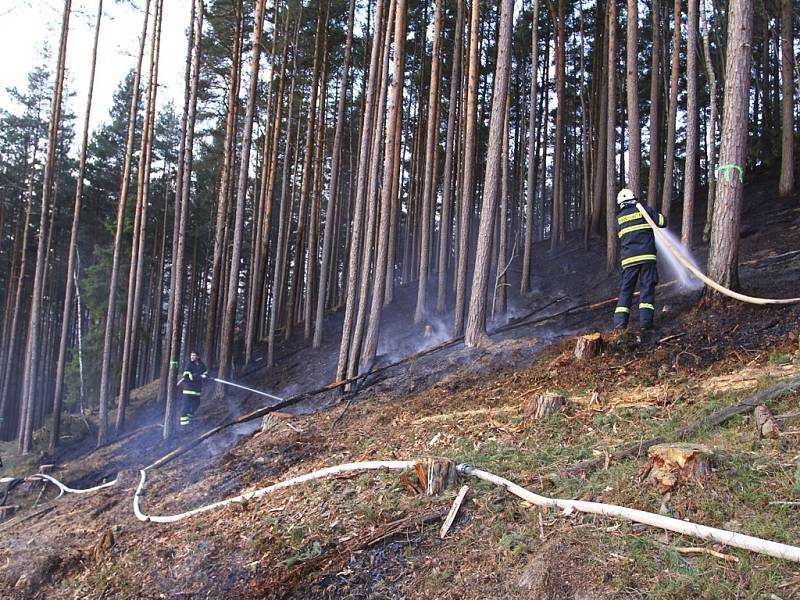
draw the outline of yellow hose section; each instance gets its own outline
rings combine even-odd
[[[759,305],[778,305],[791,304],[800,302],[800,298],[776,299],[759,298],[750,296],[733,291],[719,284],[708,277],[688,262],[674,246],[670,240],[659,229],[642,205],[637,202],[636,205],[643,217],[651,226],[655,234],[680,263],[708,286],[722,294],[731,298],[747,303]]]

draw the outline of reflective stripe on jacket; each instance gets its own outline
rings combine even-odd
[[[182,374],[183,380],[182,389],[182,393],[186,395],[201,395],[203,379],[203,375],[207,374],[207,369],[202,361],[192,362],[190,359],[185,366]]]
[[[626,268],[647,262],[654,262],[658,259],[653,231],[635,205],[624,206],[618,213],[616,221],[617,234],[621,244],[620,258],[622,267]],[[647,213],[660,228],[666,227],[666,220],[664,216],[651,208],[644,206]]]

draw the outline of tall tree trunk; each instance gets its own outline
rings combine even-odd
[[[530,283],[533,245],[534,239],[534,200],[536,193],[536,170],[535,137],[537,116],[536,112],[538,57],[538,38],[539,0],[533,0],[531,47],[531,68],[529,118],[528,159],[525,213],[525,235],[520,292],[521,296],[530,292]]]
[[[465,115],[466,127],[464,153],[463,157],[464,165],[463,178],[460,197],[458,256],[456,275],[456,293],[453,330],[454,337],[460,335],[464,328],[465,308],[467,288],[468,265],[472,208],[475,191],[475,160],[477,141],[476,126],[478,83],[480,64],[479,51],[480,47],[479,30],[480,4],[479,0],[472,0],[470,23],[469,68],[468,79],[467,102]]]
[[[255,14],[252,43],[252,53],[249,85],[243,132],[240,168],[238,176],[235,217],[233,231],[233,243],[230,272],[227,287],[227,296],[224,307],[221,336],[220,355],[218,370],[218,377],[223,380],[227,377],[231,362],[234,321],[239,294],[239,280],[245,204],[250,164],[253,124],[258,85],[265,6],[266,0],[257,0],[255,7]],[[225,395],[221,385],[217,389],[217,396]]]
[[[176,196],[176,241],[173,245],[172,272],[175,293],[171,292],[170,323],[168,328],[169,338],[169,366],[166,379],[166,405],[163,429],[163,438],[167,439],[171,436],[174,426],[176,408],[175,383],[180,358],[181,324],[183,312],[183,279],[186,223],[188,218],[189,198],[191,190],[191,175],[192,171],[194,138],[199,83],[202,34],[205,11],[204,0],[194,0],[192,9],[193,23],[191,27],[192,37],[189,47],[192,53],[189,80],[189,91],[184,124],[181,163],[181,183],[178,189],[180,196]]]
[[[434,25],[434,35],[431,59],[431,71],[428,106],[428,126],[424,173],[423,179],[424,183],[420,236],[420,261],[417,300],[414,318],[414,324],[420,324],[425,313],[426,304],[428,271],[431,242],[431,216],[433,200],[437,187],[434,159],[435,154],[436,132],[439,126],[438,117],[441,41],[442,15],[441,0],[435,0]]]
[[[312,192],[312,203],[310,219],[306,274],[306,282],[307,290],[303,308],[304,340],[309,341],[312,336],[313,327],[312,318],[312,309],[316,298],[315,293],[324,295],[324,291],[316,290],[317,271],[319,267],[319,236],[321,203],[324,183],[323,159],[327,126],[326,115],[328,87],[328,30],[326,26],[323,48],[323,62],[321,78],[322,91],[318,111],[318,121],[315,146],[316,152],[314,163],[314,184]]]
[[[584,19],[583,0],[580,0],[579,10],[580,20],[580,50],[581,54],[580,65],[580,83],[581,137],[582,171],[582,194],[584,238],[584,250],[588,250],[590,230],[592,199],[590,193],[591,180],[590,175],[590,165],[592,161],[592,148],[590,142],[590,132],[592,128],[591,115],[587,116],[587,109],[585,97],[586,82],[585,84],[586,71],[584,62],[585,50]]]
[[[659,136],[661,118],[659,105],[660,93],[660,67],[661,39],[660,0],[651,0],[651,24],[653,33],[650,78],[650,103],[649,124],[649,158],[648,191],[647,198],[650,204],[655,208],[660,178],[660,168],[661,160]]]
[[[115,428],[118,435],[124,429],[126,408],[129,400],[130,376],[131,372],[135,373],[136,347],[141,309],[141,290],[143,278],[147,213],[155,120],[160,46],[160,34],[163,0],[159,0],[156,5],[150,53],[150,71],[139,162],[137,188],[137,216],[131,254],[128,287],[128,298],[125,335],[124,339],[117,415]]]
[[[738,288],[738,251],[745,164],[747,152],[747,142],[752,33],[753,29],[753,0],[742,0],[731,4],[728,16],[728,28],[723,120],[720,156],[721,172],[714,209],[708,265],[709,276],[722,285],[731,289]]]
[[[177,275],[175,267],[175,260],[178,255],[178,248],[181,235],[181,205],[187,122],[190,109],[192,72],[195,33],[194,29],[196,21],[196,2],[192,0],[191,4],[184,77],[184,101],[181,115],[180,140],[175,180],[173,219],[170,260],[170,280],[165,324],[164,347],[168,356],[171,351],[172,333],[173,325],[180,325],[180,313],[176,314],[176,307]],[[162,360],[159,373],[159,401],[165,403],[169,394],[168,379],[172,363],[170,355],[170,360]]]
[[[44,168],[40,221],[38,236],[37,258],[29,321],[23,380],[23,390],[20,417],[19,451],[25,455],[31,450],[34,422],[34,408],[36,379],[39,369],[41,313],[42,292],[46,258],[45,254],[46,248],[45,231],[50,205],[55,203],[54,182],[56,156],[61,115],[67,45],[72,4],[71,0],[65,0],[56,73],[56,79],[52,101],[48,138],[48,153]]]
[[[717,92],[717,81],[710,48],[709,35],[706,15],[705,0],[703,0],[700,10],[700,25],[702,33],[705,65],[709,88],[710,115],[706,133],[707,139],[706,143],[707,159],[707,207],[706,222],[704,227],[703,242],[707,243],[710,239],[714,202],[716,195],[717,174],[716,159],[716,137],[718,113]]]
[[[503,128],[501,159],[500,210],[499,233],[496,276],[494,291],[496,302],[493,302],[492,313],[493,318],[498,314],[503,315],[507,312],[507,294],[508,280],[507,271],[509,267],[508,258],[509,191],[510,168],[509,159],[510,99],[511,95],[509,90],[506,97],[505,120]]]
[[[627,123],[629,139],[629,154],[627,187],[633,191],[638,199],[640,195],[641,132],[638,91],[638,79],[639,75],[638,64],[638,0],[627,0],[627,30],[626,67],[627,108],[628,118]]]
[[[278,326],[281,309],[281,298],[284,281],[284,265],[287,245],[289,224],[288,220],[293,194],[289,195],[288,191],[291,166],[293,120],[292,119],[297,67],[297,40],[301,19],[299,14],[295,31],[293,51],[293,67],[287,112],[287,129],[285,142],[278,222],[278,235],[276,241],[276,248],[273,275],[272,294],[272,303],[268,335],[268,355],[267,362],[268,366],[274,366],[274,351],[275,333]],[[298,123],[298,140],[295,144],[295,150],[299,158],[299,137],[300,129]],[[302,107],[298,111],[298,121]]]
[[[601,217],[605,212],[604,207],[606,172],[606,152],[608,144],[608,101],[607,86],[609,65],[607,63],[609,38],[607,25],[609,20],[606,15],[603,39],[603,50],[598,71],[600,75],[597,85],[597,96],[599,96],[597,119],[598,124],[594,176],[592,196],[592,222],[590,228],[591,232],[596,235],[600,234]]]
[[[669,220],[673,193],[673,186],[675,163],[676,127],[678,96],[678,89],[680,62],[681,32],[681,0],[675,0],[674,9],[674,28],[672,50],[672,65],[670,85],[668,123],[665,173],[662,194],[661,212]]]
[[[396,8],[394,37],[395,43],[392,78],[391,93],[386,121],[386,138],[383,168],[383,186],[381,192],[381,200],[377,255],[368,330],[365,339],[362,360],[362,367],[365,371],[374,361],[378,344],[381,317],[387,280],[386,273],[389,267],[388,258],[389,233],[394,189],[392,178],[395,171],[395,163],[400,142],[399,130],[400,124],[398,117],[402,108],[403,88],[405,61],[406,19],[406,0],[399,0]]]
[[[77,246],[77,237],[80,218],[82,197],[86,166],[86,159],[89,131],[89,126],[96,69],[97,53],[103,6],[103,0],[99,0],[96,19],[88,89],[81,146],[73,212],[73,217],[68,254],[64,303],[62,317],[55,386],[52,425],[48,451],[54,452],[59,442],[63,391],[64,372],[66,363],[66,350],[70,329],[69,325],[74,293],[73,275],[75,268],[75,257]],[[76,318],[80,319],[79,312]]]
[[[458,157],[454,157],[456,130],[458,125],[456,118],[458,112],[456,107],[461,80],[461,56],[463,48],[464,0],[456,0],[457,5],[453,59],[450,82],[451,87],[449,96],[447,134],[446,132],[444,175],[438,256],[438,272],[436,313],[441,314],[445,311],[448,274],[448,259],[450,252],[452,194],[455,180],[453,172],[458,172],[453,166]]]
[[[356,189],[348,262],[347,285],[346,293],[347,297],[337,370],[337,380],[344,380],[347,369],[355,313],[358,303],[356,287],[360,272],[358,265],[361,258],[361,244],[364,227],[364,210],[367,191],[367,181],[372,142],[372,129],[369,125],[372,121],[379,74],[382,34],[384,0],[376,0],[376,24],[373,36],[369,73],[364,106],[360,139]]]
[[[513,0],[502,0],[500,11],[500,26],[496,67],[494,81],[493,104],[491,114],[483,199],[479,229],[478,242],[465,337],[465,344],[470,347],[476,346],[486,338],[485,322],[488,279],[491,260],[491,241],[499,190],[503,131],[505,124],[506,98],[508,93],[511,62],[511,33],[513,17]]]
[[[376,133],[372,141],[372,155],[369,163],[368,188],[366,204],[366,222],[361,264],[362,268],[360,285],[358,291],[358,307],[349,352],[347,377],[352,379],[357,373],[359,368],[362,345],[366,325],[367,307],[369,300],[369,290],[372,280],[370,267],[374,253],[378,205],[378,182],[381,150],[382,146],[380,133],[384,125],[388,84],[391,30],[390,26],[394,18],[396,4],[395,0],[390,0],[381,54],[382,67],[380,75],[380,88],[377,107],[370,126]]]
[[[312,73],[310,102],[308,109],[299,203],[299,209],[295,242],[295,254],[293,264],[289,301],[287,307],[286,338],[290,337],[295,321],[295,314],[296,308],[301,299],[301,290],[305,284],[303,275],[305,263],[304,250],[306,244],[305,238],[308,207],[308,198],[312,181],[312,163],[314,144],[314,127],[317,117],[317,102],[319,87],[322,41],[322,23],[327,20],[320,5],[318,12]]]
[[[687,117],[686,154],[684,172],[684,192],[681,237],[681,242],[687,249],[691,248],[692,240],[692,231],[694,223],[694,198],[696,186],[696,172],[698,152],[698,122],[697,81],[698,73],[697,69],[698,9],[698,0],[688,0],[687,21]]]
[[[779,183],[779,196],[788,197],[794,190],[794,125],[793,121],[794,91],[793,65],[794,61],[793,16],[792,0],[782,0],[781,5],[781,69],[782,91],[782,135],[781,168]]]
[[[225,249],[224,242],[228,223],[229,183],[233,174],[236,139],[235,135],[241,77],[243,34],[243,14],[241,0],[234,4],[235,25],[231,72],[228,94],[225,135],[223,146],[223,158],[218,193],[216,221],[214,232],[214,244],[211,282],[204,348],[204,356],[208,365],[214,364],[216,353],[217,326],[219,319],[219,300],[221,295],[222,273],[222,260]],[[277,40],[277,30],[272,34]],[[267,163],[266,153],[263,160]],[[257,255],[254,248],[253,253]],[[248,319],[248,329],[250,324]]]
[[[334,212],[338,201],[339,181],[341,174],[342,138],[345,125],[345,111],[353,35],[355,4],[355,0],[350,0],[349,9],[347,40],[345,48],[341,82],[339,92],[336,126],[332,151],[332,158],[328,204],[326,208],[326,218],[323,239],[322,260],[320,272],[319,292],[316,305],[313,347],[320,348],[322,341],[326,291],[329,285],[329,264],[331,260],[332,247],[337,231],[334,220]],[[330,283],[335,285],[335,280]]]
[[[616,211],[616,177],[615,172],[616,116],[617,106],[616,91],[617,44],[616,39],[617,19],[616,4],[613,0],[608,3],[607,26],[608,48],[607,73],[607,98],[608,96],[606,151],[606,223],[607,257],[606,269],[609,273],[616,269],[617,255],[617,236],[614,224]]]
[[[103,348],[99,394],[99,420],[97,445],[102,447],[108,440],[108,408],[112,345],[116,312],[116,301],[118,272],[125,218],[125,208],[127,199],[136,129],[141,71],[144,54],[151,0],[145,0],[144,17],[137,61],[133,82],[128,126],[126,150],[116,216],[116,227],[109,288]]]
[[[552,0],[548,0],[552,19],[554,26],[554,40],[556,51],[556,95],[557,99],[556,120],[554,134],[555,139],[553,165],[552,207],[551,236],[551,251],[555,250],[565,238],[565,223],[566,219],[564,201],[563,203],[565,179],[564,171],[566,94],[565,87],[566,72],[565,61],[566,36],[565,25],[564,2],[559,0],[557,12]]]
[[[27,266],[28,242],[30,227],[30,220],[33,203],[33,195],[36,176],[36,155],[40,140],[38,134],[33,142],[27,189],[25,195],[25,205],[23,230],[20,251],[20,265],[14,295],[14,303],[7,349],[2,366],[3,384],[0,399],[0,425],[7,425],[5,420],[8,409],[8,403],[11,387],[11,381],[15,374],[14,362],[17,358],[17,344],[19,339],[23,337],[19,329],[22,318],[22,296],[25,286],[25,279]],[[8,427],[0,427],[0,430],[8,430]],[[19,415],[15,421],[19,422]]]
[[[267,295],[265,290],[269,272],[268,250],[272,221],[274,193],[276,187],[282,116],[288,59],[289,31],[289,11],[287,7],[284,19],[283,35],[284,39],[277,97],[276,101],[275,116],[273,121],[270,164],[265,188],[262,195],[261,203],[265,212],[262,219],[262,228],[259,236],[260,240],[256,262],[256,280],[253,285],[255,292],[250,304],[247,318],[245,338],[245,362],[249,364],[252,359],[252,354],[256,333],[260,328],[256,325],[263,319],[256,314],[260,306],[266,308]],[[290,110],[287,119],[287,124],[291,119],[292,115]],[[287,149],[291,144],[286,143]]]

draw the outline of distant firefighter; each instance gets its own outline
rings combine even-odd
[[[189,425],[199,406],[202,394],[203,380],[207,378],[208,372],[205,364],[201,361],[197,352],[190,352],[190,359],[184,367],[181,377],[177,384],[182,387],[183,402],[181,411],[180,422],[181,427],[185,427]]]
[[[637,199],[631,189],[622,189],[617,196],[618,211],[617,216],[617,233],[621,243],[621,264],[622,270],[619,297],[614,316],[614,325],[616,329],[627,329],[634,292],[638,280],[640,284],[639,318],[642,328],[648,330],[653,328],[655,305],[655,288],[658,282],[656,245],[653,231],[636,206]],[[666,220],[663,215],[646,206],[646,200],[639,201],[656,224],[661,228],[666,227]]]

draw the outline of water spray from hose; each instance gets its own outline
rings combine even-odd
[[[800,297],[785,299],[772,299],[753,297],[733,291],[719,284],[708,277],[704,274],[686,258],[680,250],[670,240],[661,229],[659,229],[642,205],[638,201],[636,205],[643,217],[653,230],[657,240],[669,251],[669,253],[706,285],[720,293],[731,298],[747,303],[759,305],[781,305],[799,303]]]

